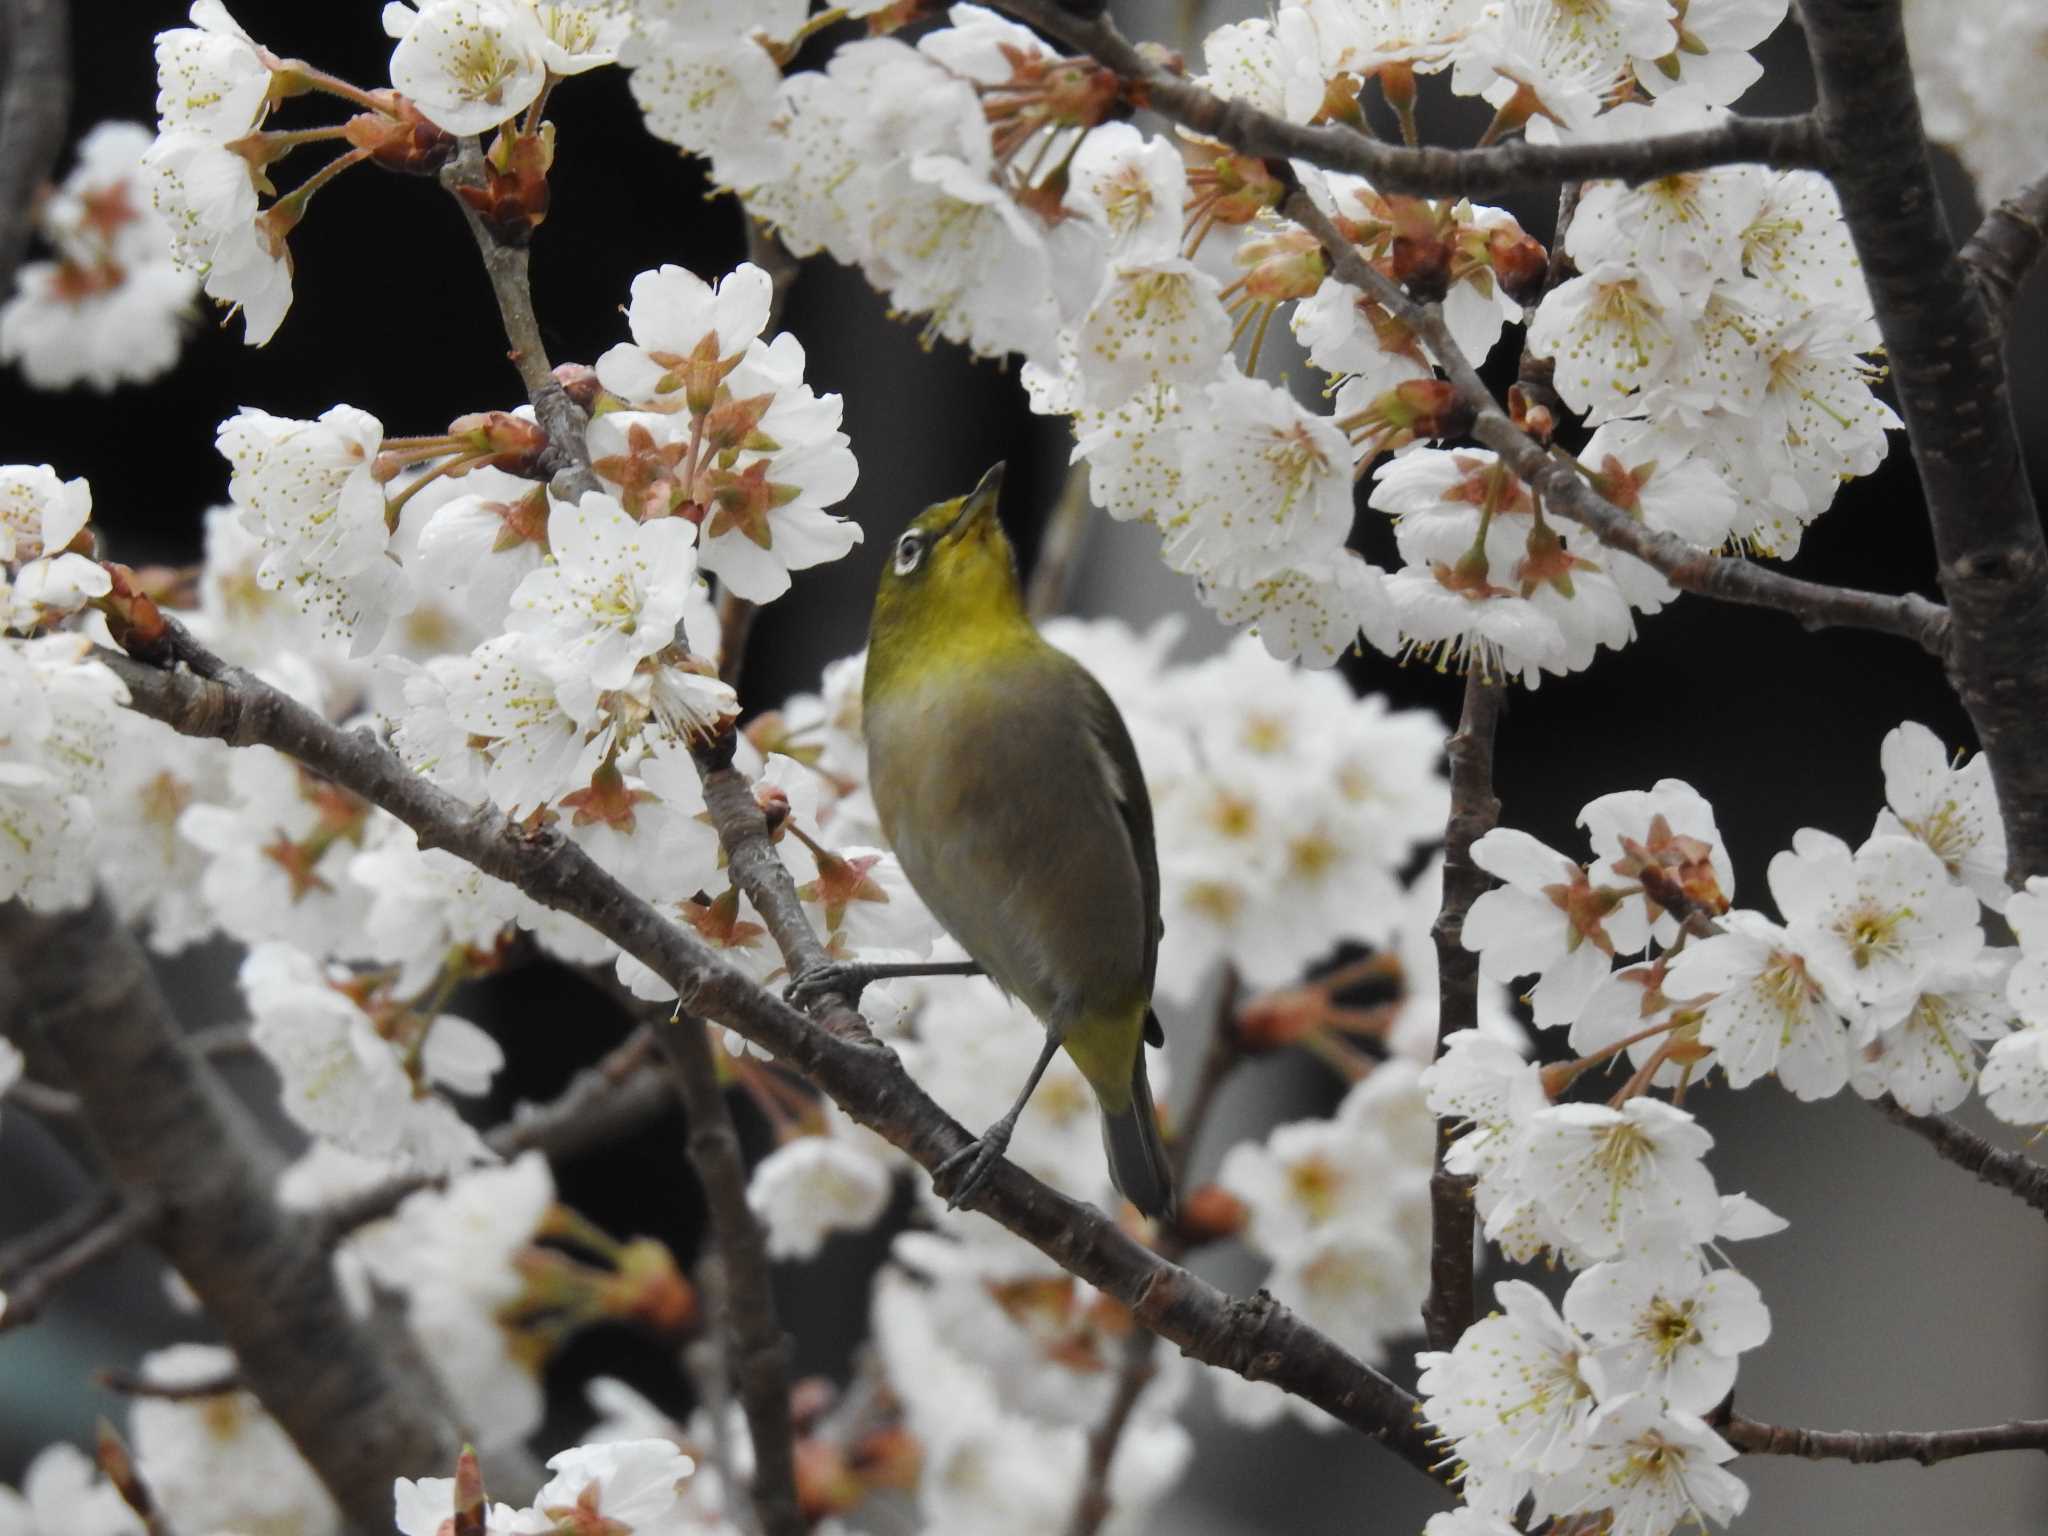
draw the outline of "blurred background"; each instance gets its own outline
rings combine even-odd
[[[1769,1083],[1741,1095],[1710,1091],[1692,1104],[1719,1142],[1711,1164],[1723,1190],[1747,1190],[1793,1223],[1739,1256],[1773,1311],[1774,1338],[1742,1364],[1741,1409],[1764,1421],[1827,1428],[1950,1428],[2048,1412],[2048,1228],[2014,1200],[1975,1183],[1850,1094],[1803,1107]],[[359,170],[324,192],[293,239],[297,299],[277,339],[258,351],[205,318],[177,372],[153,387],[47,396],[0,376],[0,462],[45,463],[92,480],[95,524],[128,563],[194,561],[204,509],[226,499],[214,427],[242,404],[308,417],[344,400],[375,412],[393,433],[431,433],[462,412],[519,403],[490,296],[455,207],[433,184]],[[1882,802],[1878,741],[1904,718],[1965,746],[1969,727],[1931,660],[1903,643],[1854,633],[1805,634],[1786,617],[1687,600],[1644,623],[1638,643],[1583,673],[1513,697],[1501,732],[1498,780],[1506,820],[1563,849],[1581,846],[1571,823],[1591,796],[1678,775],[1713,801],[1738,872],[1737,899],[1761,900],[1764,864],[1803,825],[1861,838]],[[750,710],[816,684],[822,665],[860,647],[877,566],[895,531],[922,504],[964,490],[996,458],[1009,459],[1011,528],[1027,563],[1065,474],[1065,423],[1029,416],[1013,372],[919,343],[857,275],[816,259],[794,283],[783,325],[803,340],[815,389],[840,391],[861,481],[842,510],[869,533],[850,559],[803,573],[757,624],[741,695]],[[536,295],[551,356],[587,362],[624,334],[621,307],[633,274],[668,261],[714,276],[744,256],[741,214],[687,162],[643,132],[619,71],[597,71],[560,89],[553,213],[533,244]],[[1198,1393],[1194,1467],[1154,1528],[1191,1533],[1413,1532],[1443,1500],[1417,1476],[1365,1441],[1285,1427],[1250,1436],[1213,1422]],[[32,1328],[0,1336],[0,1481],[11,1481],[48,1440],[89,1438],[94,1416],[119,1407],[89,1376],[206,1327],[169,1306],[155,1265],[133,1257],[90,1273]],[[1922,1468],[1743,1460],[1753,1499],[1741,1530],[1821,1535],[1929,1531],[2019,1536],[2048,1526],[2048,1460],[2008,1454]],[[574,978],[532,973],[480,990],[467,1012],[500,1034],[511,1058],[487,1117],[544,1096],[623,1035],[626,1023]],[[1878,475],[1849,486],[1808,537],[1796,568],[1810,578],[1935,595],[1931,546],[1903,442]],[[676,1119],[558,1174],[563,1199],[613,1230],[663,1236],[686,1261],[697,1248],[700,1211]],[[152,34],[183,19],[168,0],[78,6],[73,140],[97,120],[153,118]],[[1153,534],[1096,518],[1071,590],[1074,610],[1142,622],[1187,612],[1184,660],[1228,639],[1156,557]],[[834,1240],[816,1262],[782,1268],[778,1284],[802,1370],[841,1375],[865,1324],[867,1281],[887,1236]],[[238,0],[233,13],[261,41],[368,87],[385,83],[389,52],[374,5]],[[616,1330],[584,1337],[552,1365],[546,1449],[570,1442],[586,1420],[580,1383],[598,1371],[626,1377],[675,1410],[689,1401],[666,1361]],[[1210,1166],[1232,1139],[1334,1104],[1341,1087],[1304,1060],[1254,1062],[1231,1082],[1200,1163]],[[65,1207],[81,1185],[30,1114],[9,1108],[0,1131],[0,1241]],[[237,1018],[233,952],[188,952],[166,970],[192,1027]],[[1454,716],[1459,680],[1369,655],[1345,663],[1354,687]],[[1126,31],[1183,47],[1246,6],[1115,4]],[[1790,23],[1764,51],[1768,74],[1742,106],[1776,114],[1811,103],[1800,36]],[[2016,383],[2026,440],[2048,442],[2041,353],[2021,348]],[[1426,92],[1426,133],[1466,143],[1481,123]],[[1224,1253],[1202,1266],[1227,1286],[1255,1284],[1258,1271]],[[2037,283],[2009,332],[2038,335],[2048,285]],[[1531,233],[1548,237],[1553,199],[1509,203]],[[1976,219],[1967,182],[1947,182],[1958,228]],[[1197,1046],[1205,1018],[1168,1018],[1175,1041]],[[1359,542],[1385,536],[1361,501]]]

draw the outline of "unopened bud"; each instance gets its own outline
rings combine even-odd
[[[829,1412],[837,1400],[839,1390],[830,1379],[822,1376],[809,1376],[794,1382],[790,1389],[790,1412],[793,1425],[799,1433],[807,1433]]]
[[[1439,302],[1448,291],[1454,254],[1451,229],[1446,228],[1443,217],[1428,201],[1408,196],[1390,196],[1387,201],[1394,231],[1389,254],[1389,275],[1421,302]]]
[[[543,474],[541,460],[550,445],[546,430],[537,422],[503,410],[468,414],[451,423],[450,436],[464,439],[470,451],[492,454],[485,462],[491,467],[528,478],[540,478]]]
[[[143,588],[133,569],[115,562],[102,562],[112,582],[111,591],[93,604],[106,616],[113,637],[126,649],[149,648],[161,643],[168,632],[168,624],[156,602]]]
[[[386,110],[361,113],[345,124],[345,138],[353,147],[368,150],[372,162],[394,173],[433,176],[455,155],[457,139],[427,119],[410,100],[389,89],[370,93]]]
[[[805,1436],[794,1447],[794,1467],[798,1508],[807,1521],[816,1522],[853,1508],[864,1499],[866,1492],[862,1479],[855,1474],[840,1446],[819,1436]]]
[[[754,797],[763,814],[770,837],[778,835],[789,820],[791,808],[787,794],[781,787],[765,782],[755,784]]]
[[[1533,305],[1541,298],[1549,275],[1549,254],[1540,243],[1522,231],[1502,228],[1491,231],[1488,237],[1487,254],[1497,282],[1510,299],[1526,307]]]
[[[910,1491],[918,1485],[923,1460],[922,1445],[906,1426],[896,1424],[869,1433],[856,1440],[849,1451],[851,1461],[866,1487]]]
[[[478,1457],[473,1447],[465,1444],[458,1457],[454,1482],[452,1527],[451,1536],[483,1536],[486,1529],[487,1497]]]
[[[638,1323],[662,1338],[681,1338],[694,1331],[700,1314],[695,1288],[682,1273],[668,1247],[655,1239],[639,1238],[622,1246],[617,1266],[618,1284],[612,1288],[608,1313]]]
[[[1181,1240],[1190,1247],[1227,1240],[1242,1231],[1248,1222],[1249,1209],[1241,1199],[1219,1185],[1208,1183],[1197,1187],[1185,1197],[1179,1213],[1176,1230]]]
[[[1315,987],[1281,989],[1255,997],[1241,1007],[1232,1023],[1238,1047],[1250,1052],[1264,1052],[1295,1044],[1319,1027],[1326,1020],[1329,998]]]
[[[572,401],[588,413],[594,412],[603,390],[594,367],[580,363],[564,362],[554,367],[552,376]]]

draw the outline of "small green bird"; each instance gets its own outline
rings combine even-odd
[[[1012,1110],[935,1175],[968,1164],[948,1203],[969,1198],[1003,1154],[1019,1116],[1058,1047],[1064,1047],[1099,1099],[1108,1164],[1117,1189],[1147,1215],[1166,1216],[1173,1206],[1172,1180],[1147,1081],[1142,1042],[1164,1043],[1150,1005],[1160,930],[1160,887],[1149,798],[1134,747],[1117,709],[1094,676],[1038,635],[1026,613],[1013,551],[995,514],[1005,466],[997,464],[970,495],[931,506],[898,538],[882,576],[872,617],[863,699],[871,788],[883,830],[920,898],[989,977],[1032,1010],[1047,1032],[1046,1045]]]

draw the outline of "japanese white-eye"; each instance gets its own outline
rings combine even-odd
[[[896,541],[881,578],[872,618],[863,699],[871,788],[882,826],[920,898],[988,976],[1030,1009],[1047,1031],[1046,1046],[1013,1109],[954,1162],[970,1159],[950,1198],[956,1203],[970,1195],[1004,1151],[1017,1118],[1057,1048],[1064,1047],[1100,1101],[1106,1155],[1115,1185],[1142,1213],[1165,1217],[1173,1206],[1172,1180],[1147,1081],[1142,1043],[1164,1039],[1150,1008],[1160,930],[1160,890],[1149,798],[1130,735],[1107,693],[1082,666],[1039,636],[1027,614],[1012,548],[995,514],[1004,470],[999,463],[970,494],[927,508]]]

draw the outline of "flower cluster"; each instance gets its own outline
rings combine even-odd
[[[1849,1086],[1923,1114],[1955,1108],[1976,1085],[1993,1113],[2021,1125],[2048,1119],[2039,956],[2048,884],[2007,892],[2004,841],[1983,759],[1955,767],[1930,730],[1907,722],[1882,743],[1887,805],[1861,846],[1806,828],[1767,870],[1780,919],[1733,906],[1734,875],[1708,802],[1679,780],[1597,798],[1581,814],[1594,857],[1582,863],[1518,831],[1497,828],[1474,844],[1473,859],[1502,882],[1475,902],[1463,933],[1488,977],[1536,978],[1527,995],[1538,1025],[1566,1028],[1574,1060],[1545,1069],[1477,1033],[1454,1034],[1424,1079],[1430,1109],[1466,1125],[1445,1166],[1474,1177],[1486,1233],[1516,1260],[1547,1253],[1578,1271],[1559,1312],[1520,1281],[1496,1287],[1502,1311],[1426,1362],[1422,1385],[1431,1419],[1455,1449],[1470,1506],[1503,1518],[1532,1493],[1540,1516],[1611,1510],[1615,1528],[1656,1536],[1689,1512],[1723,1522],[1742,1507],[1746,1491],[1721,1465],[1734,1454],[1700,1419],[1732,1386],[1738,1354],[1764,1341],[1769,1319],[1750,1281],[1709,1261],[1718,1244],[1782,1227],[1751,1200],[1720,1194],[1703,1158],[1713,1139],[1677,1101],[1717,1076],[1736,1089],[1773,1074],[1799,1099],[1820,1099]],[[1580,1074],[1626,1056],[1633,1070],[1608,1104],[1566,1102],[1562,1093]],[[1986,943],[1984,909],[2006,912],[2019,946]]]
[[[177,362],[197,285],[193,276],[171,261],[171,232],[153,210],[140,177],[142,157],[154,136],[139,124],[105,121],[91,130],[78,146],[76,166],[37,208],[37,226],[55,259],[24,263],[16,274],[16,293],[0,309],[0,360],[16,364],[31,385],[60,390],[83,383],[101,392],[157,377]]]
[[[806,28],[795,5],[755,15],[720,6],[654,7],[622,54],[653,132],[694,151],[801,255],[821,250],[862,269],[901,311],[983,355],[1018,354],[1035,409],[1071,417],[1097,505],[1160,530],[1162,556],[1226,623],[1253,626],[1274,655],[1326,666],[1353,643],[1523,677],[1580,670],[1676,595],[1658,574],[1554,519],[1489,453],[1414,448],[1463,433],[1472,419],[1417,337],[1370,296],[1336,278],[1319,243],[1279,213],[1285,187],[1266,164],[1196,135],[1150,136],[1116,119],[1117,81],[980,6],[958,5],[913,44],[880,35],[840,46],[821,69],[782,74]],[[1579,459],[1595,490],[1643,521],[1698,545],[1790,556],[1843,479],[1873,470],[1897,419],[1870,392],[1871,311],[1833,192],[1818,174],[1733,167],[1589,187],[1563,247],[1581,273],[1546,293],[1547,254],[1501,210],[1382,194],[1361,179],[1296,165],[1298,180],[1364,260],[1417,297],[1438,300],[1460,350],[1481,359],[1538,298],[1526,346],[1556,364],[1556,392],[1597,431]],[[1750,53],[1784,18],[1782,3],[1690,9],[1637,0],[1585,14],[1541,0],[1416,8],[1290,0],[1271,18],[1219,27],[1204,44],[1209,90],[1295,122],[1358,121],[1371,83],[1413,137],[1420,75],[1496,107],[1491,133],[1596,142],[1711,127],[1760,72]],[[1281,313],[1335,400],[1325,413],[1257,375],[1262,346]],[[1353,481],[1390,449],[1371,501],[1396,519],[1397,562],[1387,569],[1350,549]],[[1558,425],[1541,411],[1526,424],[1545,436]]]

